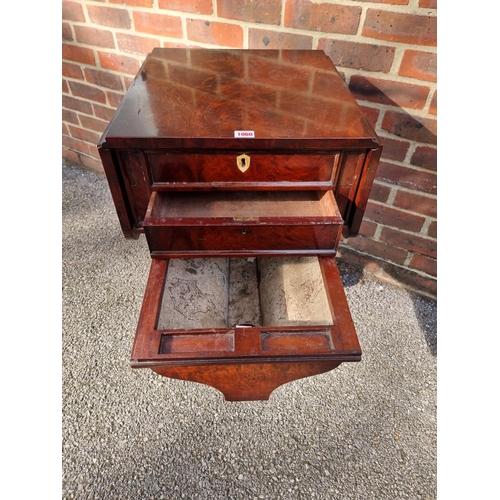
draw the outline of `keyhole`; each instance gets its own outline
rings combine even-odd
[[[247,229],[246,228],[242,228],[241,233],[242,231],[243,236],[244,235],[247,233]]]
[[[244,154],[242,154],[236,158],[237,165],[240,171],[244,172],[248,170],[250,166],[250,157]]]

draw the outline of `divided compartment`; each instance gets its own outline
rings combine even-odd
[[[343,222],[332,191],[203,191],[181,192],[153,191],[143,225],[152,257],[167,257],[279,255],[335,255],[342,231]]]
[[[343,361],[359,361],[361,352],[334,259],[321,257],[277,258],[264,257],[257,259],[152,259],[151,270],[132,353],[132,366],[136,367],[166,364],[185,364],[203,362],[225,363],[231,361],[241,363],[271,361],[325,359]]]

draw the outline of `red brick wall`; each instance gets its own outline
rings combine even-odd
[[[155,46],[174,47],[209,47],[322,49],[332,59],[384,143],[384,151],[359,237],[350,239],[341,246],[341,257],[361,264],[384,279],[392,279],[433,296],[436,292],[436,232],[437,56],[437,0],[368,0],[324,2],[319,0],[98,0],[92,1],[62,0],[63,159],[102,173],[96,143],[148,52]]]

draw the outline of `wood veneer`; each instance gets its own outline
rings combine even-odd
[[[164,376],[199,382],[218,388],[230,401],[266,399],[276,387],[296,379],[332,370],[343,362],[361,360],[361,351],[334,258],[341,236],[354,237],[359,230],[383,146],[331,61],[323,51],[278,50],[180,49],[155,48],[147,57],[97,145],[124,236],[137,239],[144,232],[153,260],[132,351],[132,368],[148,367]],[[157,327],[159,311],[170,259],[186,257],[270,256],[315,255],[319,260],[333,324],[269,326],[243,325],[212,328],[170,330]]]

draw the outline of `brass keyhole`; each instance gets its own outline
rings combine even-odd
[[[247,154],[243,154],[238,156],[237,156],[236,160],[238,169],[243,173],[247,171],[250,166],[250,158]]]

